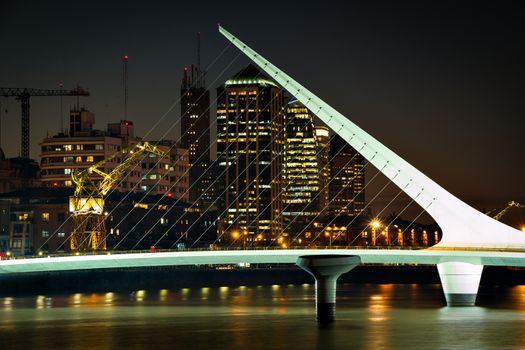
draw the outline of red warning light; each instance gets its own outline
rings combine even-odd
[[[53,185],[53,187],[58,187],[59,183],[58,185],[58,182],[54,182]]]
[[[166,196],[170,198],[174,197],[172,196],[174,195],[170,192],[166,193]]]
[[[128,55],[124,55],[123,58],[124,60],[128,60]]]

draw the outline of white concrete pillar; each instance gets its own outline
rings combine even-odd
[[[483,265],[460,262],[444,262],[437,265],[438,270],[442,286],[448,306],[471,306],[475,305],[476,298],[478,291],[483,268]]]
[[[321,323],[327,323],[335,320],[336,290],[337,280],[341,274],[348,272],[361,263],[360,256],[336,255],[309,255],[299,257],[296,264],[314,277],[316,282],[315,286],[316,294],[316,307],[317,321]]]

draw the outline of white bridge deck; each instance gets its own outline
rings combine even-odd
[[[80,270],[166,266],[201,265],[213,265],[246,263],[255,264],[295,264],[299,256],[310,255],[356,255],[360,257],[363,264],[381,263],[388,264],[436,264],[446,262],[464,262],[479,265],[502,266],[525,266],[525,251],[485,251],[458,249],[443,250],[431,249],[420,250],[384,249],[285,249],[281,250],[231,250],[185,251],[145,253],[115,253],[99,255],[89,255],[31,258],[7,260],[0,261],[0,274]]]

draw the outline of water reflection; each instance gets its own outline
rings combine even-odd
[[[12,310],[13,308],[13,298],[11,297],[5,297],[2,304],[3,304],[3,309],[6,310]]]
[[[202,287],[204,288],[201,288],[201,300],[208,300],[209,292],[210,292],[210,288],[206,287]]]
[[[338,296],[337,322],[329,327],[317,327],[315,320],[314,285],[248,286],[168,290],[136,291],[129,294],[112,292],[87,294],[72,294],[67,296],[41,295],[33,297],[0,297],[0,345],[16,343],[16,348],[73,348],[77,349],[144,348],[165,348],[169,345],[178,348],[227,348],[264,349],[273,348],[374,349],[389,348],[396,349],[417,348],[440,349],[525,348],[525,336],[523,330],[525,321],[525,286],[485,290],[483,295],[500,295],[488,306],[465,308],[444,308],[441,292],[432,285],[340,285]],[[60,329],[60,337],[56,337],[56,329]]]
[[[220,298],[222,300],[224,300],[228,298],[229,294],[229,287],[225,286],[223,286],[219,288]]]
[[[165,302],[167,300],[169,293],[170,292],[166,289],[161,289],[159,292],[159,299],[161,302]]]
[[[144,290],[139,290],[134,294],[137,302],[143,302],[146,296],[146,291]]]
[[[105,304],[108,305],[112,305],[114,300],[115,294],[113,292],[109,292],[105,294]]]
[[[72,297],[72,301],[73,302],[69,303],[74,305],[74,307],[79,307],[82,301],[81,298],[82,298],[82,294],[80,293],[75,293]]]

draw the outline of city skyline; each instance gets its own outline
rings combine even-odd
[[[80,2],[30,0],[3,5],[0,17],[2,40],[0,59],[0,279],[1,348],[165,348],[263,349],[334,348],[525,348],[522,312],[525,308],[525,199],[523,144],[525,125],[525,23],[519,2],[383,0],[318,3],[313,1],[217,2]]]
[[[32,46],[33,55],[13,41],[31,27],[43,23],[33,18],[39,10],[50,14],[44,17],[47,25],[56,28],[70,20],[67,16],[77,9],[64,3],[49,9],[35,5],[22,21],[17,4],[10,4],[3,25],[7,31],[7,47],[13,47],[0,60],[1,86],[53,88],[61,81],[70,89],[76,82],[90,90],[92,97],[81,99],[100,121],[97,127],[123,118],[120,57],[124,49],[129,55],[129,119],[135,122],[137,135],[145,135],[149,129],[148,120],[156,120],[176,101],[183,67],[196,62],[196,32],[202,32],[202,66],[206,67],[226,46],[215,32],[218,21],[238,32],[242,39],[258,44],[258,48],[352,119],[453,193],[482,209],[491,209],[510,200],[523,201],[525,191],[521,176],[525,166],[519,161],[522,148],[520,138],[524,128],[523,109],[519,98],[522,94],[523,68],[518,65],[523,54],[523,44],[520,39],[524,25],[517,21],[518,12],[498,6],[466,4],[454,6],[443,2],[427,8],[385,2],[378,6],[349,4],[350,11],[330,10],[333,21],[298,27],[289,13],[292,5],[283,4],[273,17],[276,24],[289,23],[285,26],[268,27],[250,18],[233,21],[237,12],[217,11],[213,16],[222,18],[210,19],[212,10],[190,20],[182,16],[172,23],[157,9],[146,9],[142,24],[134,28],[126,24],[127,15],[137,9],[108,8],[105,15],[88,8],[77,15],[102,19],[100,28],[85,28],[74,34],[59,32],[64,38],[56,41],[58,33],[39,38],[41,42]],[[31,154],[35,158],[37,144],[48,130],[51,136],[59,129],[58,98],[33,99]],[[17,156],[19,147],[19,104],[13,99],[0,98],[2,105],[2,146],[7,157]],[[236,60],[220,78],[219,73],[237,53],[229,49],[210,70],[208,87],[211,92],[230,74],[245,66],[246,59]],[[159,130],[166,131],[179,116],[176,105],[149,139],[159,139]],[[295,9],[307,19],[315,19],[317,10],[324,14],[325,9],[308,9]],[[31,19],[35,20],[19,33],[14,33],[11,21],[19,20],[22,25]],[[75,99],[64,98],[64,118]],[[122,18],[108,21],[117,11],[122,11]],[[161,19],[155,26],[149,27],[156,15]],[[118,28],[106,35],[103,29]],[[290,44],[290,50],[282,50],[284,44]],[[39,64],[32,63],[30,58],[39,60]],[[178,138],[175,132],[167,138]],[[410,30],[417,24],[418,32]],[[184,12],[184,4],[177,9]]]

